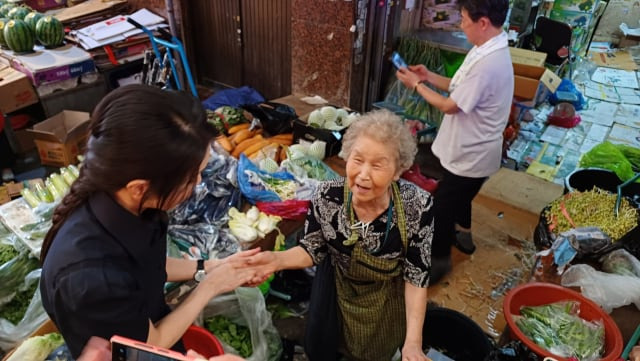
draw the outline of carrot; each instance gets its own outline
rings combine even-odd
[[[229,139],[224,135],[219,135],[221,136],[216,137],[216,142],[218,142],[222,148],[226,150],[227,152],[231,152],[233,149],[233,147]]]
[[[277,144],[284,145],[288,146],[292,144],[292,140],[289,139],[289,140],[281,138],[278,138],[273,137],[267,139],[272,143]]]
[[[238,145],[244,141],[246,139],[250,138],[254,135],[253,132],[248,129],[241,129],[232,135],[231,140]]]
[[[232,153],[231,153],[233,157],[239,157],[240,153],[241,153],[254,144],[263,140],[263,136],[258,134],[251,138],[245,140],[237,145],[234,149]]]
[[[292,141],[293,139],[293,134],[291,133],[282,133],[284,134],[279,134],[272,137],[272,138],[283,139]]]
[[[231,134],[233,134],[239,132],[240,130],[247,129],[250,127],[250,123],[241,123],[243,124],[238,124],[233,126],[228,129],[228,133]]]
[[[286,146],[282,146],[279,153],[279,162],[280,162],[287,159],[287,148]]]
[[[258,142],[253,144],[244,150],[244,153],[248,156],[250,156],[259,151],[264,147],[268,145],[270,141],[263,139]]]

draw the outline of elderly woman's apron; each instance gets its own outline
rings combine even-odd
[[[389,361],[404,340],[406,325],[404,298],[404,281],[402,275],[402,259],[383,259],[372,255],[362,248],[361,243],[350,237],[355,243],[351,256],[350,266],[346,272],[336,267],[335,275],[339,317],[340,317],[343,337],[343,342],[340,348],[348,359],[372,361]],[[407,247],[406,221],[402,201],[397,184],[393,182],[392,186],[393,192],[392,202],[389,207],[389,214],[385,241],[388,235],[392,218],[391,208],[395,204],[397,208],[398,222],[404,253]],[[345,198],[351,218],[351,224],[354,224],[354,214],[351,205],[349,191],[345,183]]]

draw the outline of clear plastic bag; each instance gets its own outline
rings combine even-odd
[[[625,276],[640,277],[640,261],[634,256],[624,249],[619,249],[609,253],[601,258],[602,266],[602,270],[605,272]]]
[[[516,323],[522,332],[539,345],[556,355],[564,357],[575,357],[582,361],[597,361],[604,352],[604,326],[601,320],[588,321],[579,317],[579,301],[563,301],[551,304],[536,306],[523,306],[520,311],[523,316],[516,319]]]
[[[634,303],[640,310],[640,278],[607,273],[595,270],[593,267],[585,264],[579,264],[569,267],[562,277],[561,282],[562,286],[569,287],[580,287],[582,294],[602,307],[605,311],[609,313],[615,308]]]
[[[274,361],[279,360],[282,353],[282,346],[279,334],[272,322],[271,316],[266,307],[264,297],[258,288],[249,288],[241,287],[230,293],[225,294],[212,299],[202,312],[199,324],[202,325],[204,319],[218,315],[223,315],[232,322],[249,328],[250,332],[253,352],[250,356],[245,359],[248,361]],[[237,354],[239,353],[221,340],[226,353]]]
[[[24,251],[10,261],[0,266],[0,293],[0,307],[5,304],[11,301],[19,287],[25,282],[25,278],[31,272],[39,267],[39,261],[31,256],[28,252]]]
[[[26,338],[49,318],[43,307],[39,290],[37,287],[22,319],[16,325],[5,319],[0,319],[0,349],[7,351],[17,346],[17,344]],[[36,269],[31,272],[23,279],[24,283],[19,290],[26,290],[34,284],[39,282],[41,269]]]

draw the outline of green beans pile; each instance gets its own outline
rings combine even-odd
[[[545,214],[546,220],[549,225],[555,224],[554,233],[558,234],[573,228],[583,227],[598,227],[610,237],[615,242],[621,238],[638,224],[638,214],[636,209],[632,207],[627,199],[623,198],[620,205],[619,216],[616,218],[614,211],[616,195],[595,187],[592,191],[578,192],[572,192],[552,202]],[[570,222],[562,213],[562,207],[563,203],[567,212],[574,223],[575,227]]]

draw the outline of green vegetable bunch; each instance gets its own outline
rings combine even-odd
[[[586,359],[594,359],[603,354],[604,348],[604,326],[599,322],[591,322],[581,319],[577,314],[580,303],[573,301],[536,306],[523,306],[520,311],[523,317],[517,318],[516,323],[519,329],[529,338],[542,347],[554,353],[564,357],[574,356],[581,360]]]
[[[545,215],[548,224],[553,227],[553,232],[558,234],[574,228],[585,227],[598,227],[605,233],[611,237],[614,242],[618,240],[632,229],[638,225],[638,214],[636,209],[632,207],[630,203],[627,199],[623,198],[619,210],[619,216],[616,218],[614,211],[616,199],[616,195],[595,187],[592,191],[578,192],[572,192],[552,202]],[[564,215],[563,207],[573,223]]]
[[[34,282],[31,286],[24,290],[17,292],[16,294],[10,302],[0,307],[0,319],[5,319],[12,323],[12,324],[17,325],[21,321],[24,316],[27,309],[38,287],[38,282]]]
[[[19,254],[18,252],[12,245],[0,243],[0,265],[2,265],[13,259]]]
[[[252,347],[251,336],[249,328],[245,326],[239,325],[231,321],[223,315],[218,315],[205,319],[204,322],[205,328],[228,345],[235,349],[241,357],[246,358],[252,355],[253,351]]]

